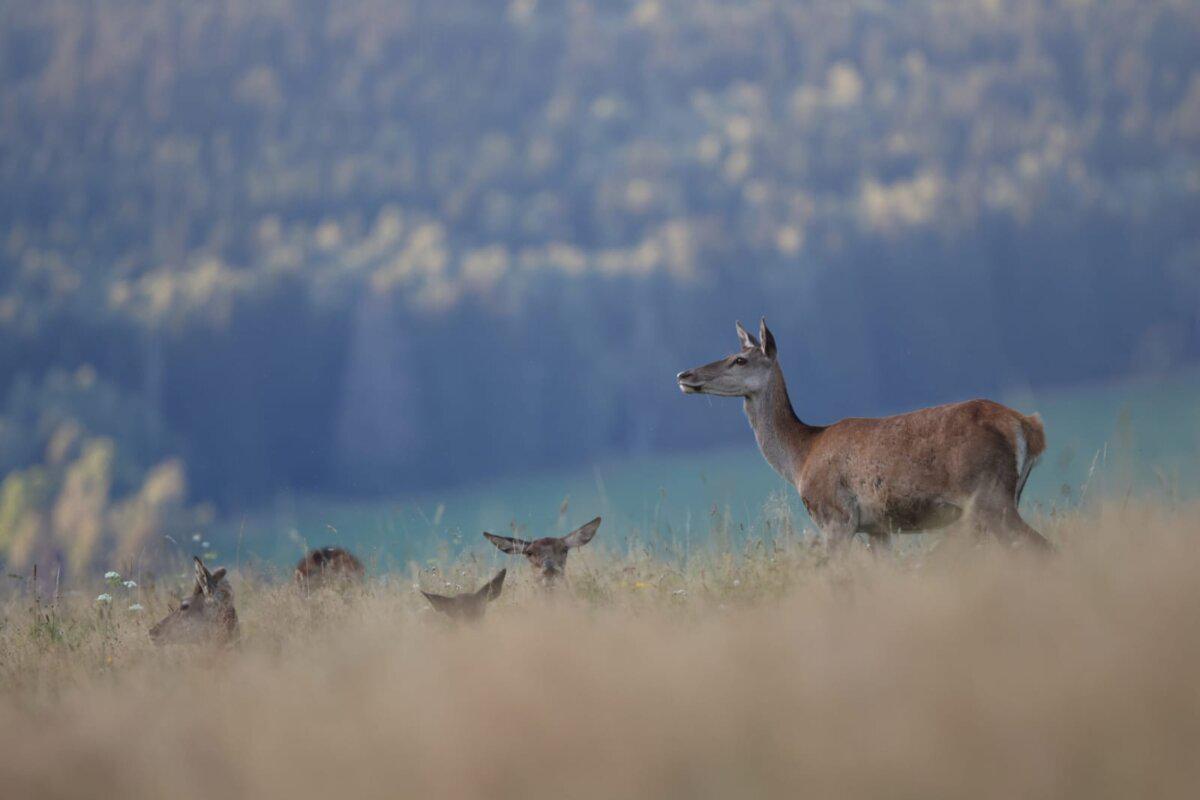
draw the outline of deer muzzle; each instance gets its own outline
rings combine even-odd
[[[689,370],[677,374],[677,382],[680,388],[683,393],[700,393],[703,387],[703,383],[699,381],[693,371]]]

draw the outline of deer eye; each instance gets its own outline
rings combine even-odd
[[[748,363],[746,358],[739,356],[734,359],[733,364],[736,365],[744,365]]]

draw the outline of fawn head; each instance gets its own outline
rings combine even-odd
[[[585,545],[593,538],[601,522],[602,518],[598,517],[563,537],[548,537],[531,541],[499,536],[484,531],[484,536],[503,552],[515,555],[524,555],[534,567],[544,581],[551,584],[564,574],[568,554],[571,549]]]
[[[210,572],[199,557],[194,557],[195,582],[192,594],[181,601],[178,607],[150,629],[149,635],[156,644],[192,643],[207,641],[226,643],[232,640],[237,630],[237,619],[234,607],[232,588],[226,578],[226,569],[222,567]]]
[[[741,347],[739,351],[711,363],[678,373],[677,382],[683,393],[701,393],[713,395],[749,397],[763,391],[771,381],[777,367],[775,339],[762,319],[760,323],[760,330],[758,339],[744,329],[740,322],[735,323]]]
[[[350,551],[339,547],[327,546],[311,550],[298,562],[294,572],[294,578],[301,591],[315,590],[324,586],[345,587],[362,579],[365,573],[362,563]]]
[[[452,597],[421,591],[434,608],[453,619],[463,621],[472,621],[480,619],[483,615],[489,602],[500,596],[507,569],[502,569],[496,576],[476,592],[460,594]]]

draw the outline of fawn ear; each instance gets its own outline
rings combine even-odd
[[[199,592],[207,593],[209,589],[210,574],[203,562],[198,556],[194,556],[194,567],[196,587]]]
[[[740,321],[736,321],[736,330],[741,345],[743,349],[754,348],[759,348],[759,342],[750,333],[745,330]]]
[[[436,610],[449,615],[453,614],[457,607],[456,598],[452,598],[422,591],[422,593]]]
[[[761,350],[768,358],[775,358],[777,351],[775,338],[766,325],[765,317],[760,319],[760,328]]]
[[[225,567],[221,567],[210,574],[210,581],[214,586],[220,582],[227,575],[227,570]]]
[[[520,555],[526,555],[531,544],[529,541],[495,535],[485,531],[482,535],[502,551],[509,554]]]
[[[500,596],[506,573],[506,569],[502,569],[495,577],[476,592],[476,596],[490,602]]]
[[[601,518],[597,517],[574,531],[563,537],[564,544],[569,548],[579,547],[586,544],[593,538],[599,527],[601,522]]]

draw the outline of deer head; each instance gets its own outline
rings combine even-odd
[[[361,562],[347,550],[339,547],[328,546],[311,550],[298,562],[294,572],[294,578],[301,591],[306,591],[324,586],[344,586],[362,579],[365,571]]]
[[[751,397],[763,391],[769,385],[777,370],[775,338],[767,327],[764,319],[760,323],[760,331],[758,339],[744,329],[740,322],[735,324],[741,347],[739,351],[711,363],[678,373],[677,382],[682,392],[727,396]]]
[[[233,598],[233,592],[226,578],[226,569],[222,567],[210,572],[199,557],[194,557],[195,583],[192,595],[182,600],[177,608],[150,629],[149,636],[157,644],[193,643],[207,641],[223,644],[231,641],[237,633],[237,619]]]
[[[476,592],[461,594],[451,597],[421,591],[434,608],[455,620],[473,621],[481,618],[489,602],[500,596],[507,569],[502,569],[495,577]]]
[[[587,544],[594,536],[602,520],[598,517],[563,537],[548,537],[530,541],[500,536],[486,532],[482,535],[503,552],[515,555],[524,555],[546,583],[553,583],[564,574],[567,557],[570,550]]]

